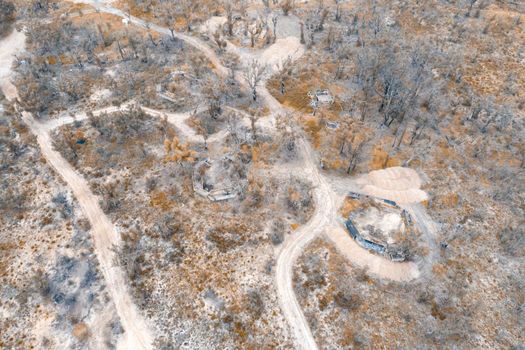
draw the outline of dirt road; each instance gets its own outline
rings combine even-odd
[[[278,254],[275,280],[281,309],[291,328],[296,342],[297,347],[304,349],[318,349],[312,333],[295,295],[292,282],[294,263],[304,248],[317,236],[326,230],[331,231],[337,228],[336,213],[342,197],[335,192],[328,180],[318,171],[318,160],[307,141],[303,137],[298,141],[304,163],[297,175],[309,180],[314,186],[315,211],[311,219],[306,224],[285,240]],[[101,4],[97,1],[91,0],[75,0],[78,2],[90,4],[96,7],[101,11],[129,19],[130,23],[167,35],[172,35],[199,50],[211,61],[218,73],[222,76],[227,76],[229,70],[222,65],[214,50],[201,40],[181,33],[172,33],[170,30],[128,15],[118,9]],[[408,267],[401,265],[392,265],[390,269],[377,268],[377,272],[384,277],[399,280],[408,280],[417,276],[413,270],[413,266]],[[258,88],[258,93],[262,101],[270,109],[272,116],[290,113],[273,97],[263,85]],[[240,71],[236,71],[235,78],[245,90],[246,83]],[[252,59],[253,55],[240,55],[241,66],[246,65],[248,59]],[[361,252],[361,257],[365,262],[370,262],[372,254]],[[332,238],[336,244],[342,243],[338,240],[350,240],[349,236],[345,234],[344,238]],[[364,262],[355,259],[354,255],[346,255],[350,260],[360,265]],[[190,135],[190,130],[185,132]],[[290,52],[291,56],[296,52]]]
[[[307,141],[303,137],[300,141],[302,156],[305,163],[299,175],[312,182],[314,186],[315,211],[310,221],[291,236],[286,239],[281,248],[277,259],[276,274],[276,284],[281,308],[292,330],[297,346],[304,349],[318,349],[311,332],[310,328],[295,296],[292,281],[294,263],[306,245],[325,230],[335,229],[337,222],[335,216],[337,212],[338,202],[343,198],[335,193],[327,181],[318,171],[318,160]],[[215,52],[199,39],[175,32],[175,37],[180,39],[202,52],[214,65],[217,72],[224,77],[228,74],[228,70],[221,63]],[[285,109],[268,91],[265,86],[261,84],[258,88],[259,97],[270,110],[272,115],[284,115],[292,111]],[[133,17],[129,17],[131,23],[168,35],[172,35],[169,30]],[[129,18],[122,11],[108,6],[101,6],[90,0],[77,1],[96,5],[101,11],[113,14],[123,18]],[[236,71],[235,77],[242,87],[246,89],[246,83],[240,71]],[[252,55],[240,55],[241,66],[246,65],[248,59],[253,59]],[[392,273],[393,279],[400,279],[400,273]],[[368,253],[362,253],[365,258]],[[296,54],[295,50],[289,54]]]
[[[118,247],[120,240],[119,236],[113,225],[101,209],[99,205],[99,199],[92,193],[86,180],[80,175],[75,170],[52,146],[52,141],[43,127],[28,112],[22,112],[22,118],[36,137],[43,155],[47,161],[65,181],[71,189],[81,208],[91,224],[91,232],[97,258],[109,292],[115,305],[121,323],[125,331],[124,338],[119,343],[119,349],[138,349],[142,350],[151,349],[153,338],[144,320],[139,313],[130,296],[128,282],[122,269],[115,264],[116,258],[115,247]]]
[[[99,11],[114,15],[123,18],[128,19],[130,23],[146,29],[150,29],[159,33],[174,37],[185,42],[196,49],[202,52],[211,62],[222,76],[226,76],[228,73],[228,69],[222,65],[214,50],[212,49],[200,39],[178,32],[172,32],[167,28],[159,26],[155,24],[138,18],[133,16],[129,16],[122,10],[110,6],[104,5],[110,1],[84,0],[74,0],[74,2],[91,5],[98,9]]]
[[[427,213],[425,207],[420,203],[406,203],[401,205],[414,219],[414,221],[421,231],[426,241],[426,244],[429,249],[428,255],[420,262],[419,267],[423,275],[430,275],[432,267],[434,262],[439,260],[439,255],[438,238],[439,228],[438,226]]]
[[[30,113],[22,111],[22,119],[37,138],[42,154],[48,163],[63,179],[71,189],[81,208],[91,224],[91,231],[96,255],[108,290],[115,305],[122,326],[125,331],[124,336],[118,341],[118,348],[124,350],[147,350],[152,349],[153,338],[145,321],[139,313],[131,298],[125,275],[123,271],[119,266],[115,265],[116,257],[115,249],[118,245],[120,240],[117,232],[108,218],[100,208],[97,197],[92,193],[87,182],[74,169],[52,146],[52,141],[46,128],[34,119]],[[16,40],[9,39],[6,46],[4,40],[0,44],[1,59],[0,65],[10,67],[15,53],[23,49],[25,38],[22,32],[21,35],[15,35]],[[19,98],[16,89],[9,81],[10,71],[2,72],[0,87],[8,99],[12,100]]]
[[[203,143],[204,141],[203,137],[197,134],[194,129],[189,126],[186,122],[191,116],[193,112],[189,112],[173,113],[161,110],[157,110],[140,105],[138,105],[145,113],[151,116],[159,118],[166,117],[167,121],[175,127],[187,141],[194,143]],[[50,132],[62,126],[87,119],[87,114],[83,112],[72,116],[67,115],[46,121],[40,123],[40,127],[48,132]],[[91,112],[96,116],[106,113],[110,114],[124,110],[135,103],[134,101],[130,101],[123,104],[119,107],[111,106]],[[207,141],[209,143],[220,141],[227,135],[227,129],[216,133],[210,136]],[[196,112],[202,111],[205,108],[198,108]]]
[[[313,350],[318,348],[307,321],[296,297],[293,286],[293,268],[296,260],[307,245],[317,236],[321,234],[327,229],[334,228],[336,223],[335,215],[342,199],[333,192],[329,184],[319,171],[317,158],[306,139],[303,137],[298,140],[300,156],[305,164],[294,174],[301,177],[310,182],[314,188],[314,201],[315,211],[309,221],[284,241],[277,258],[276,265],[276,277],[275,281],[281,309],[293,332],[296,344],[301,349]],[[259,95],[273,115],[286,115],[289,111],[280,104],[269,92],[265,86],[260,86]]]
[[[302,349],[317,349],[317,345],[304,315],[295,295],[293,284],[293,265],[303,250],[314,238],[325,230],[334,227],[337,208],[339,204],[336,196],[334,196],[328,183],[319,173],[308,144],[304,139],[300,139],[300,145],[301,153],[305,163],[300,174],[296,174],[312,182],[314,189],[314,198],[315,212],[309,221],[285,240],[278,255],[276,265],[276,283],[281,309],[292,329],[297,345]]]

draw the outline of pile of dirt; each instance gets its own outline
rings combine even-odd
[[[285,38],[279,39],[272,45],[263,51],[259,57],[260,62],[264,64],[273,72],[278,69],[278,65],[285,61],[289,57],[294,61],[301,57],[304,53],[305,50],[303,45],[300,42],[299,38],[290,36]]]
[[[415,170],[409,168],[399,167],[391,167],[385,169],[373,171],[358,180],[363,186],[363,192],[369,195],[394,201],[398,203],[412,203],[424,201],[428,199],[427,193],[420,189],[421,185],[421,181],[419,176]]]

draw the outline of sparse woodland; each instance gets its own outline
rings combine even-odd
[[[275,277],[276,258],[285,243],[311,221],[316,209],[314,179],[305,178],[303,141],[307,142],[320,173],[330,184],[391,166],[411,167],[420,174],[429,199],[421,205],[439,228],[433,253],[423,240],[405,243],[415,264],[431,264],[415,281],[395,282],[375,275],[344,258],[326,235],[321,234],[303,250],[293,267],[293,288],[319,349],[400,348],[521,348],[525,342],[525,220],[525,9],[520,2],[481,0],[427,1],[347,0],[321,1],[265,0],[181,1],[151,0],[114,1],[110,4],[124,13],[124,18],[76,2],[0,0],[0,38],[23,26],[26,37],[26,49],[14,58],[12,81],[18,92],[18,102],[8,101],[0,92],[0,257],[0,339],[0,348],[112,348],[123,332],[99,267],[91,239],[89,222],[56,171],[50,167],[21,118],[21,110],[31,112],[43,126],[71,115],[79,119],[48,131],[54,148],[85,178],[120,237],[115,263],[124,270],[134,301],[153,329],[155,349],[192,348],[286,349],[294,346],[293,334],[279,306]],[[227,201],[213,202],[194,191],[197,178],[206,190],[233,188],[236,195]],[[327,90],[333,99],[329,104],[310,97],[317,90]],[[197,40],[217,58],[181,39],[181,34]],[[271,96],[282,106],[280,115],[272,115]],[[301,44],[287,57],[280,52],[297,41]],[[149,22],[140,27],[128,22],[134,17]],[[126,106],[100,113],[101,108]],[[159,33],[152,24],[168,29]]]
[[[114,307],[105,290],[105,283],[99,270],[90,235],[90,226],[67,189],[56,177],[41,155],[34,138],[8,106],[0,118],[0,152],[2,180],[0,184],[1,210],[0,225],[2,234],[0,244],[0,289],[2,314],[0,318],[0,348],[10,349],[49,348],[73,348],[77,346],[103,344],[114,345],[121,331],[118,318],[114,316]],[[35,326],[41,319],[48,319],[50,323],[41,323],[37,332]]]
[[[170,127],[164,127],[161,120],[146,116],[138,109],[116,115],[102,115],[62,129],[56,137],[55,147],[90,180],[93,191],[100,196],[102,208],[118,226],[124,243],[119,256],[135,291],[135,297],[140,306],[155,314],[162,327],[179,329],[196,318],[209,323],[208,317],[219,317],[210,323],[214,331],[195,328],[190,335],[197,347],[213,340],[215,344],[229,344],[237,346],[262,342],[273,342],[271,335],[281,330],[275,329],[260,334],[253,323],[262,318],[274,322],[283,322],[270,311],[276,308],[275,296],[257,294],[261,285],[271,285],[272,247],[281,243],[292,230],[307,220],[312,209],[312,201],[309,185],[298,179],[288,178],[284,180],[268,178],[254,168],[254,162],[263,163],[241,153],[230,161],[229,177],[238,181],[242,188],[239,198],[228,204],[212,204],[194,194],[191,188],[192,162],[173,161],[166,152],[162,140],[175,138],[178,133]],[[165,336],[157,340],[160,347],[178,343],[176,339]],[[256,269],[258,278],[246,280],[245,272]],[[177,310],[178,317],[172,318],[162,310]],[[255,298],[257,304],[253,307],[244,303]],[[198,155],[207,152],[202,148],[195,148]],[[221,304],[209,309],[209,302]],[[129,140],[123,145],[117,140]],[[211,301],[206,297],[211,293],[213,297]]]
[[[0,3],[0,38],[4,36],[9,33],[15,20],[15,5],[11,2],[2,0]]]
[[[278,90],[280,76],[273,83],[275,97],[305,110],[310,108],[301,98],[314,81],[320,81],[319,87],[343,92],[330,108],[316,112],[324,118],[305,118],[305,130],[325,158],[324,167],[331,172],[358,172],[395,165],[407,165],[420,169],[428,176],[429,210],[441,225],[442,250],[430,276],[423,277],[430,283],[411,285],[409,293],[403,285],[387,285],[363,272],[361,277],[351,266],[341,271],[332,258],[322,259],[326,251],[334,252],[325,242],[318,242],[313,251],[305,252],[297,270],[296,292],[302,296],[307,316],[319,342],[328,348],[339,337],[338,347],[389,347],[395,343],[403,347],[516,347],[523,343],[523,299],[521,295],[523,272],[523,189],[524,103],[522,69],[524,32],[523,13],[511,4],[497,5],[485,2],[419,4],[406,1],[396,2],[355,3],[350,9],[340,9],[341,22],[334,20],[329,29],[314,31],[312,48],[285,79],[288,90],[282,95]],[[325,278],[333,273],[338,276],[351,274],[344,287]],[[322,125],[324,119],[341,123],[338,132],[327,131]],[[364,314],[372,319],[365,326],[359,324]],[[418,301],[409,305],[402,302],[402,298]],[[318,64],[325,64],[324,74],[320,74]],[[509,263],[517,268],[508,269]],[[318,301],[312,306],[312,298]]]

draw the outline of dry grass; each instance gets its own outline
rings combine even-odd
[[[523,96],[523,92],[525,89],[525,65],[511,58],[507,57],[501,61],[497,61],[490,59],[485,59],[472,66],[467,68],[464,79],[469,85],[473,87],[475,91],[483,95],[502,95],[507,84],[507,78],[511,72],[515,75],[516,81],[518,96]]]
[[[74,325],[72,332],[73,336],[74,336],[80,341],[85,341],[89,336],[89,330],[88,326],[84,323],[78,323]]]
[[[318,149],[320,147],[322,134],[321,135],[322,126],[318,118],[310,115],[305,115],[299,119],[303,127],[303,128],[310,138],[314,147],[314,148]]]
[[[119,0],[115,2],[114,1],[113,6],[131,14],[133,16],[144,19],[150,20],[154,19],[153,13],[144,11],[137,6],[135,1],[123,0]]]
[[[348,217],[350,213],[358,208],[362,205],[361,201],[347,197],[346,197],[342,206],[339,210],[340,215],[344,218]]]
[[[165,192],[160,191],[162,192],[156,192],[150,195],[150,205],[153,207],[159,208],[164,211],[167,211],[171,209],[175,206],[175,202],[169,199]]]
[[[263,166],[266,164],[271,164],[275,158],[276,153],[278,149],[278,145],[273,143],[265,142],[260,142],[251,147],[251,156],[255,167],[259,166]]]
[[[370,170],[375,170],[387,168],[389,167],[400,166],[402,162],[398,155],[391,155],[383,149],[385,148],[379,145],[373,148],[369,165]]]
[[[268,81],[267,86],[269,90],[272,94],[281,104],[299,111],[307,113],[311,113],[312,109],[309,104],[311,99],[307,96],[308,92],[312,89],[312,85],[310,81],[289,83],[284,95],[279,92],[280,83],[278,79],[272,79]]]
[[[304,113],[312,113],[312,109],[308,95],[309,91],[320,89],[328,89],[331,91],[336,90],[337,93],[341,93],[341,87],[335,84],[330,84],[325,78],[332,75],[336,68],[333,63],[320,62],[319,57],[311,57],[308,53],[295,63],[295,67],[311,67],[310,62],[316,62],[315,68],[303,68],[298,72],[284,78],[285,91],[284,95],[280,93],[280,80],[278,76],[275,76],[267,82],[267,86],[271,94],[282,104]],[[334,111],[339,111],[341,107],[340,102],[336,99],[335,103],[330,106],[327,110]]]
[[[457,193],[448,193],[444,194],[438,194],[434,196],[431,203],[432,203],[432,208],[430,209],[434,210],[438,208],[454,208],[458,206],[459,201],[459,197]]]
[[[74,3],[69,1],[65,1],[60,4],[61,8],[57,11],[57,15],[70,15],[74,16],[79,15],[86,12],[93,11],[95,11],[93,7],[87,4],[79,3]]]
[[[113,6],[122,10],[136,17],[160,24],[157,17],[155,15],[154,11],[150,11],[157,5],[153,3],[152,7],[148,10],[144,10],[137,6],[136,1],[124,0],[119,0],[112,4]],[[211,15],[221,10],[220,2],[218,2],[207,0],[193,0],[194,2],[198,2],[200,6],[196,6],[195,10],[192,14],[193,20],[192,27],[195,27],[195,22],[206,20]],[[187,29],[189,16],[180,15],[175,17],[175,22],[173,26],[176,31],[184,31]],[[176,0],[174,3],[177,4]]]

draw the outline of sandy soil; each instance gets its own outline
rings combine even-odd
[[[315,212],[309,221],[284,241],[277,259],[276,268],[276,282],[281,308],[293,331],[298,347],[304,349],[317,349],[317,345],[294,292],[293,285],[293,265],[303,250],[313,239],[327,228],[335,224],[334,216],[341,198],[333,196],[329,185],[317,169],[316,162],[312,162],[313,154],[306,140],[300,139],[300,149],[306,164],[296,175],[310,180],[315,188],[314,192]]]
[[[171,113],[141,106],[142,110],[148,114],[154,117],[166,117],[168,122],[174,126],[182,135],[186,141],[196,143],[203,143],[204,140],[202,136],[197,134],[194,129],[189,126],[186,122],[191,116],[192,112],[175,113]],[[196,113],[204,110],[204,107],[196,109]],[[214,141],[208,140],[209,143]],[[212,136],[217,137],[216,134]]]
[[[287,37],[292,36],[299,38],[300,36],[300,27],[301,19],[293,14],[286,16],[279,14],[278,19],[276,30],[277,34],[277,38],[283,38]]]
[[[368,273],[384,278],[396,281],[409,281],[419,277],[420,273],[417,265],[412,262],[393,262],[380,256],[375,255],[370,253],[365,249],[358,245],[341,226],[327,231],[326,235],[335,245],[338,251],[349,260],[361,267],[367,269]]]
[[[152,349],[153,338],[144,320],[139,313],[130,296],[125,275],[122,269],[115,265],[116,257],[114,248],[118,246],[120,241],[118,232],[99,206],[99,199],[93,195],[86,180],[79,175],[73,168],[52,146],[52,141],[49,135],[41,125],[28,112],[22,112],[23,120],[29,127],[33,134],[35,134],[43,155],[51,166],[58,172],[71,189],[92,227],[93,240],[100,267],[110,294],[115,304],[120,320],[125,331],[124,336],[119,342],[119,349]]]
[[[336,194],[325,177],[317,169],[318,160],[305,140],[301,138],[300,145],[305,163],[300,174],[312,182],[314,186],[315,212],[310,221],[285,240],[278,255],[276,270],[276,283],[282,311],[292,329],[298,347],[308,349],[318,349],[293,290],[292,279],[294,262],[307,244],[328,228],[329,236],[351,261],[367,267],[379,275],[396,280],[407,280],[417,277],[417,268],[410,264],[393,263],[358,248],[350,237],[336,224],[335,216],[342,197]],[[416,202],[426,199],[426,194],[419,189],[419,176],[414,183],[414,175],[404,170],[387,170],[386,173],[369,175],[361,180],[363,190],[380,197],[394,200],[401,203]],[[253,53],[238,49],[229,44],[229,48],[239,55],[244,66],[254,58],[271,65],[282,60],[291,55],[296,58],[302,53],[295,43],[296,37],[291,39],[283,38],[262,52]],[[176,32],[175,36],[202,52],[212,63],[220,76],[226,76],[229,72],[221,63],[215,52],[199,39]],[[262,84],[258,89],[261,99],[274,115],[288,113]],[[79,2],[95,5],[102,11],[122,17],[127,17],[121,10],[102,5],[92,0],[84,0]],[[151,29],[170,36],[169,30],[153,24],[147,24]],[[132,17],[130,23],[143,27],[147,25],[145,21]],[[242,87],[246,89],[246,84],[240,72],[236,72],[235,76]],[[396,186],[396,180],[403,184],[402,188]]]
[[[115,249],[119,243],[119,235],[107,217],[100,208],[98,198],[92,194],[88,184],[73,168],[52,146],[52,141],[46,129],[27,112],[22,112],[22,118],[36,137],[43,155],[47,161],[65,181],[71,189],[83,211],[91,224],[94,245],[97,257],[100,263],[100,269],[105,279],[106,285],[114,303],[122,325],[125,331],[124,336],[119,342],[119,349],[151,349],[153,338],[144,320],[139,313],[130,296],[125,275],[121,268],[115,265],[116,258]],[[8,37],[6,42],[2,41],[2,47],[0,59],[0,65],[2,72],[1,88],[8,99],[14,99],[18,96],[16,89],[8,80],[13,55],[24,49],[25,39],[23,33],[15,33]]]
[[[293,60],[296,60],[304,54],[304,46],[300,43],[300,39],[293,36],[288,37],[277,39],[275,43],[261,50],[253,50],[249,48],[239,48],[228,41],[226,49],[229,52],[236,55],[240,58],[241,66],[245,67],[254,60],[256,60],[262,65],[266,66],[266,78],[273,74],[278,70],[278,65],[289,57]],[[263,84],[260,85],[260,90]]]
[[[108,89],[102,89],[94,91],[90,97],[90,101],[95,102],[96,102],[107,99],[112,96],[112,91]]]
[[[275,43],[261,50],[255,50],[248,48],[240,48],[228,41],[227,50],[239,56],[242,63],[246,64],[256,59],[262,64],[267,66],[269,75],[277,69],[277,65],[284,61],[290,56],[294,60],[300,58],[305,52],[304,46],[300,42],[300,28],[299,19],[294,16],[279,16],[277,27],[277,39]],[[222,25],[226,22],[226,18],[222,16],[212,16],[201,26],[200,31],[205,32],[211,35]]]
[[[204,33],[209,33],[207,34],[213,35],[220,27],[221,26],[225,24],[227,20],[226,17],[222,16],[211,16],[205,23],[200,26],[199,30]]]
[[[389,244],[395,243],[392,240],[392,234],[396,232],[404,232],[405,227],[401,217],[400,212],[396,212],[384,210],[380,210],[374,207],[369,207],[363,212],[354,217],[353,221],[359,231],[364,234],[368,232],[367,226],[371,226],[381,231]]]
[[[392,200],[398,203],[414,203],[421,202],[428,199],[427,194],[420,189],[421,183],[420,177],[415,170],[409,168],[397,167],[393,167],[384,169],[373,171],[358,180],[363,186],[363,193],[377,197]]]
[[[439,227],[427,213],[425,207],[420,203],[407,203],[400,205],[410,214],[414,221],[421,231],[426,241],[426,244],[429,248],[429,254],[420,262],[419,267],[422,274],[429,274],[435,262],[439,260],[439,254],[438,239]]]
[[[261,53],[259,57],[260,61],[264,63],[267,67],[273,71],[277,71],[278,65],[289,57],[293,60],[296,60],[301,57],[304,53],[304,46],[300,43],[300,39],[296,37],[291,36],[281,39],[277,39],[275,43],[270,46]]]
[[[87,119],[87,113],[83,112],[75,115],[66,115],[53,119],[46,121],[40,121],[40,127],[48,132],[50,132],[55,129],[64,125],[73,123],[76,121],[82,121]],[[93,111],[93,115],[97,116],[106,113],[111,114],[125,109],[134,102],[130,101],[120,106],[112,106]]]
[[[25,47],[25,35],[21,32],[14,30],[12,33],[2,40],[0,54],[0,88],[4,93],[5,96],[10,99],[15,98],[17,95],[16,89],[10,81],[11,71],[11,66],[14,59],[14,55],[24,51]]]
[[[103,4],[109,5],[116,1],[117,0],[90,0],[86,1],[82,0],[72,0],[73,3],[83,3],[95,5],[105,5]]]
[[[161,118],[166,117],[168,122],[174,126],[181,134],[185,141],[196,143],[204,143],[204,139],[201,135],[197,134],[195,130],[186,123],[193,113],[199,113],[205,110],[205,107],[200,107],[190,112],[170,112],[151,108],[140,105],[139,107],[146,113],[151,116]],[[57,118],[46,121],[40,121],[43,128],[49,132],[59,127],[79,121],[87,120],[87,114],[83,112],[75,115],[64,115]],[[269,115],[258,119],[256,123],[256,128],[265,132],[270,132],[274,130],[275,124],[273,116]],[[95,116],[105,113],[109,114],[124,110],[135,103],[133,100],[124,103],[119,107],[112,106],[103,108],[92,112]],[[239,114],[242,118],[242,122],[246,127],[250,127],[250,115],[243,111],[233,107],[228,106],[224,106],[224,109],[232,111]],[[209,136],[207,142],[210,144],[221,142],[228,134],[228,130],[225,129]]]

